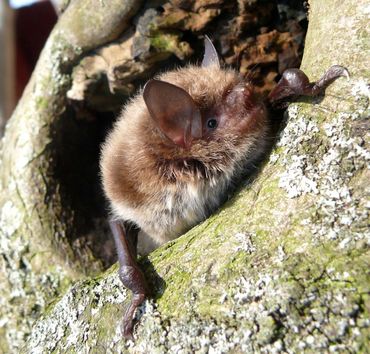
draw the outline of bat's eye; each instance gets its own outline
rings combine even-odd
[[[207,123],[207,127],[211,129],[215,129],[216,128],[218,124],[216,119],[212,118],[208,120]]]

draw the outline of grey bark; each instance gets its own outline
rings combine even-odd
[[[290,106],[286,116],[287,121],[277,144],[255,181],[242,187],[219,212],[180,238],[160,248],[141,261],[153,290],[154,299],[147,301],[139,315],[135,343],[123,341],[120,334],[122,307],[129,302],[129,294],[120,284],[115,266],[97,277],[83,277],[84,269],[94,267],[90,250],[82,245],[77,258],[68,239],[64,221],[74,217],[60,192],[59,181],[41,171],[51,171],[54,139],[48,121],[54,119],[53,130],[62,119],[66,93],[72,87],[66,67],[71,69],[82,53],[114,37],[114,29],[109,30],[109,15],[99,22],[94,36],[84,33],[59,32],[57,27],[47,45],[34,77],[7,130],[2,153],[0,243],[2,257],[1,290],[1,332],[0,349],[5,352],[17,351],[27,337],[24,353],[146,352],[330,352],[366,352],[369,342],[369,268],[368,189],[370,152],[368,136],[369,120],[369,71],[367,62],[369,51],[368,14],[366,1],[327,1],[311,0],[310,5],[310,20],[302,66],[311,79],[318,78],[331,64],[345,65],[351,73],[351,80],[340,79],[327,89],[324,99],[310,100]],[[55,301],[45,309],[49,297],[57,297]],[[82,6],[85,2],[73,1],[70,6]],[[45,251],[50,257],[45,272]],[[47,108],[41,99],[48,95]],[[80,13],[87,17],[91,7]],[[46,58],[54,56],[53,67]],[[117,1],[116,15],[122,9]],[[18,316],[23,306],[25,317]],[[64,14],[73,13],[69,6]],[[102,269],[96,262],[95,271]]]

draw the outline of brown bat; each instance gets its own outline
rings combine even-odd
[[[347,70],[340,66],[332,66],[318,82],[310,83],[306,75],[298,69],[287,70],[276,87],[269,95],[267,104],[256,95],[252,85],[243,79],[236,70],[221,68],[217,53],[211,41],[206,36],[204,57],[201,66],[189,66],[162,74],[155,79],[148,81],[145,86],[124,108],[102,148],[101,167],[104,190],[110,202],[112,217],[111,226],[117,249],[120,268],[119,275],[123,284],[133,292],[133,298],[123,318],[123,336],[132,338],[134,312],[145,299],[149,292],[144,276],[136,262],[136,243],[125,230],[124,224],[135,224],[139,229],[139,244],[145,253],[168,241],[176,238],[207,217],[218,208],[247,172],[267,150],[269,129],[268,107],[281,107],[288,101],[300,95],[316,95],[324,91],[326,87],[338,77],[348,75]]]

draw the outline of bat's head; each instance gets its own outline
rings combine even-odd
[[[267,116],[266,109],[263,103],[255,93],[252,85],[241,78],[237,71],[221,68],[217,53],[211,41],[206,36],[205,43],[205,53],[201,66],[190,66],[161,75],[157,80],[151,80],[144,86],[143,97],[151,118],[170,145],[186,157],[192,157],[202,161],[225,160],[239,153],[244,154],[253,147],[258,139],[263,139],[267,126]]]

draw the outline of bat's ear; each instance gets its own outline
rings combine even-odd
[[[186,91],[179,87],[163,81],[157,80],[151,80],[146,83],[143,92],[144,100],[151,116],[157,125],[164,134],[177,145],[185,148],[189,148],[194,140],[202,137],[202,120],[200,111],[193,99]]]
[[[215,65],[219,68],[220,64],[217,52],[213,44],[210,39],[206,34],[205,36],[204,43],[205,47],[205,51],[201,67],[207,67]]]

